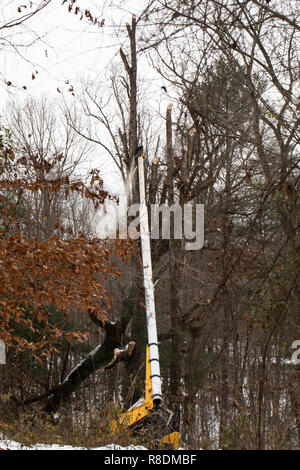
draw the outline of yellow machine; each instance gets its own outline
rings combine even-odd
[[[125,426],[134,430],[137,425],[143,425],[147,419],[151,418],[153,413],[160,417],[160,422],[162,428],[168,429],[170,425],[170,421],[172,417],[172,412],[165,408],[163,408],[159,405],[156,409],[153,399],[151,374],[149,345],[147,346],[146,353],[146,369],[145,392],[145,398],[140,400],[125,412],[120,415],[117,420],[113,421],[111,425],[113,432],[117,430],[119,426]],[[169,448],[178,450],[179,446],[179,432],[173,432],[166,435],[159,441],[159,449]]]
[[[140,204],[140,227],[145,295],[146,312],[148,339],[148,343],[146,351],[146,370],[145,397],[140,400],[125,412],[121,414],[117,420],[112,423],[112,429],[116,430],[119,425],[124,425],[135,432],[142,428],[148,428],[148,425],[154,433],[160,449],[169,448],[177,450],[179,447],[179,432],[170,432],[170,426],[173,413],[162,405],[162,400],[160,367],[159,362],[158,342],[156,324],[154,289],[152,274],[152,269],[149,226],[148,225],[148,215],[145,197],[144,168],[144,163],[142,147],[138,147],[136,157],[138,162],[139,182]]]

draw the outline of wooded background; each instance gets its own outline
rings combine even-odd
[[[88,152],[106,152],[126,189],[131,175],[132,191],[127,193],[129,204],[138,202],[137,172],[133,171],[137,145],[144,145],[147,204],[205,204],[205,247],[196,251],[185,251],[185,239],[151,240],[164,400],[175,413],[173,428],[179,429],[182,442],[194,449],[295,449],[300,447],[300,368],[292,358],[292,342],[300,339],[299,136],[300,109],[299,4],[294,0],[244,0],[146,1],[144,10],[127,22],[120,51],[105,83],[110,95],[107,101],[101,84],[85,82],[74,94],[74,102],[62,100],[58,109],[50,98],[11,101],[1,118],[1,300],[0,335],[7,343],[7,366],[0,366],[1,421],[6,422],[8,406],[16,421],[23,411],[57,413],[59,419],[88,430],[91,422],[100,421],[113,403],[125,410],[143,395],[146,334],[143,282],[139,242],[97,240],[97,216],[109,191],[104,190],[101,165],[83,179],[80,166]],[[149,104],[146,83],[140,77],[140,62],[161,78],[160,94],[173,106],[164,106],[158,115]],[[101,28],[105,23],[75,1],[70,1],[61,7],[64,14],[77,14]],[[17,20],[0,26],[0,35],[5,53],[7,34],[17,50],[20,46],[13,32],[19,26]],[[34,7],[31,14],[39,15],[42,8],[51,8],[50,0]],[[2,86],[14,87],[14,83],[3,79]],[[30,16],[22,16],[22,23],[30,21]]]

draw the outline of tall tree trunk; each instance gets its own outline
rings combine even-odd
[[[140,240],[136,240],[136,257],[132,259],[131,272],[132,279],[131,288],[132,296],[130,300],[131,310],[131,334],[135,339],[136,347],[130,361],[127,363],[123,385],[123,389],[124,407],[127,408],[138,399],[144,392],[144,375],[136,376],[141,367],[142,358],[145,359],[146,333],[146,319],[144,306],[144,294],[143,277],[140,253]],[[133,14],[131,26],[126,24],[130,45],[130,62],[121,47],[120,52],[121,58],[128,76],[129,86],[129,104],[130,108],[129,112],[128,147],[129,161],[127,166],[128,176],[131,180],[131,198],[129,198],[130,204],[137,204],[139,200],[138,171],[137,167],[136,150],[138,146],[137,135],[137,63],[136,40],[136,19]]]
[[[170,391],[172,398],[173,409],[175,413],[174,418],[174,426],[179,430],[180,418],[180,380],[181,376],[180,357],[181,332],[180,323],[179,285],[179,269],[177,259],[176,241],[174,239],[174,217],[171,213],[170,228],[169,253],[169,276],[170,288],[169,292],[170,300],[170,316],[171,336],[172,340],[171,345],[170,372]],[[168,168],[167,172],[168,188],[168,206],[171,207],[174,203],[174,179],[173,174],[174,164],[172,134],[172,107],[168,105],[166,119],[166,157]]]

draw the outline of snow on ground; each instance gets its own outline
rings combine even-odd
[[[56,444],[50,445],[38,444],[30,446],[26,446],[22,444],[15,441],[9,440],[4,440],[0,439],[0,450],[59,450],[116,450],[148,450],[141,446],[136,446],[122,447],[118,445],[114,444],[110,444],[106,446],[90,449],[79,447],[65,446],[61,446]]]

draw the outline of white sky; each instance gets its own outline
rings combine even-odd
[[[120,40],[115,37],[120,25],[125,31],[125,22],[130,21],[132,13],[138,10],[136,2],[131,1],[119,2],[124,7],[105,9],[105,17],[94,0],[78,0],[78,5],[81,9],[88,8],[94,16],[105,18],[105,25],[102,29],[91,24],[86,20],[79,21],[79,18],[72,13],[68,13],[66,4],[62,6],[62,0],[54,0],[44,10],[26,23],[20,28],[15,27],[12,31],[14,43],[22,43],[36,35],[42,38],[25,51],[23,47],[18,48],[19,52],[7,47],[2,47],[1,68],[2,74],[6,80],[10,80],[13,84],[21,86],[26,85],[29,92],[33,94],[44,92],[56,94],[57,87],[62,86],[67,79],[73,82],[79,81],[84,76],[96,74],[100,74],[117,53],[120,47]],[[20,0],[8,1],[0,0],[0,6],[2,13],[1,23],[12,17],[18,17],[17,8],[20,4]],[[39,73],[34,81],[31,76],[37,69]],[[16,90],[10,88],[7,92],[16,94]],[[134,9],[130,10],[131,5]],[[144,2],[138,2],[140,5]]]
[[[64,97],[71,98],[68,88],[73,85],[76,95],[80,94],[81,80],[87,77],[105,89],[106,81],[109,75],[105,72],[115,63],[121,64],[119,57],[119,47],[128,45],[128,39],[125,25],[126,21],[130,23],[132,14],[138,15],[145,5],[145,0],[136,1],[130,0],[116,2],[119,6],[109,7],[110,1],[96,2],[92,0],[77,0],[76,4],[83,10],[86,8],[90,10],[92,15],[105,20],[105,25],[102,29],[90,24],[85,18],[81,21],[73,13],[68,13],[67,4],[62,6],[62,0],[54,0],[44,10],[19,29],[15,28],[7,32],[13,36],[4,38],[23,44],[37,35],[40,39],[29,48],[19,47],[17,51],[9,47],[0,39],[1,55],[0,63],[1,69],[0,95],[3,109],[7,99],[15,98],[22,100],[29,96],[37,97],[45,94],[60,101]],[[162,79],[147,69],[146,74],[144,64],[139,67],[139,71],[143,76],[144,88],[148,86],[146,97],[153,112],[158,113],[160,109],[164,110],[171,99],[161,91]],[[21,4],[28,4],[27,0],[23,2],[16,0],[0,0],[0,24],[6,23],[8,19],[18,17],[17,7]],[[104,179],[108,178],[113,191],[119,186],[117,173],[106,159],[99,166],[99,153],[90,166],[99,168]],[[12,82],[13,86],[6,86],[7,81]],[[97,151],[103,154],[103,150],[98,146]],[[35,0],[32,4],[38,4],[39,0]],[[36,77],[32,81],[32,73]],[[27,90],[23,90],[23,86],[27,86]],[[6,30],[1,35],[2,39]],[[62,94],[57,91],[58,87]]]

